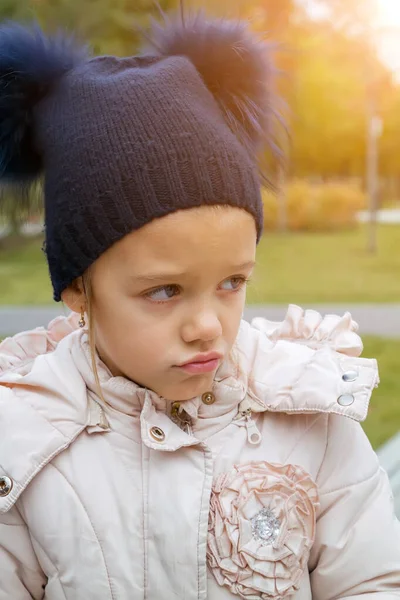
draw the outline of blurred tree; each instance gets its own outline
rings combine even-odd
[[[333,24],[335,28],[345,31],[353,35],[362,34],[371,23],[375,15],[376,5],[376,0],[306,0],[303,3],[310,11]]]
[[[157,15],[159,10],[154,0],[137,0],[133,2],[129,0],[2,0],[0,8],[0,20],[11,18],[29,22],[36,19],[46,30],[54,30],[62,27],[75,32],[80,39],[89,41],[94,54],[109,53],[120,55],[129,55],[135,53],[141,38],[140,29],[146,29],[150,22],[151,17]],[[162,10],[168,12],[177,6],[179,0],[159,0],[159,5]]]
[[[292,103],[293,117],[293,170],[296,175],[346,176],[363,175],[365,160],[365,136],[367,83],[364,58],[366,50],[358,38],[348,37],[342,31],[333,29],[328,24],[318,23],[309,23],[296,32],[299,56],[297,67],[295,91]],[[381,80],[376,95],[384,95],[391,78],[387,69],[374,59]]]
[[[382,65],[369,44],[366,34],[376,0],[246,0],[185,0],[185,11],[201,7],[214,14],[249,18],[253,28],[278,44],[276,58],[278,66],[285,74],[278,80],[278,90],[290,106],[291,151],[291,174],[330,177],[338,176],[363,175],[365,162],[365,127],[366,99],[372,91],[386,124],[381,142],[382,174],[395,175],[400,167],[400,161],[397,157],[397,142],[400,132],[400,91],[387,68]],[[46,29],[55,29],[61,25],[77,32],[80,38],[89,40],[94,53],[110,53],[125,55],[136,52],[141,37],[138,28],[147,29],[152,15],[157,18],[158,8],[153,0],[46,0],[0,0],[0,19],[15,18],[28,21],[36,18]],[[161,9],[168,12],[177,8],[180,0],[159,0]],[[374,77],[370,77],[372,64]]]

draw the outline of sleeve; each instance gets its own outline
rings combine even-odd
[[[377,457],[360,425],[347,418],[331,414],[326,452],[318,477],[320,506],[317,517],[316,537],[309,563],[313,600],[400,600],[400,525],[394,514],[393,497],[387,475],[380,467]]]
[[[0,600],[42,600],[44,597],[47,580],[41,569],[33,548],[28,530],[15,505],[9,512],[0,515]]]

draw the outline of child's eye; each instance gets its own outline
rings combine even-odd
[[[248,281],[249,280],[242,276],[236,276],[228,279],[223,282],[220,287],[225,290],[228,291],[239,291]]]
[[[164,302],[169,300],[175,296],[179,293],[179,289],[177,285],[168,285],[150,291],[145,294],[145,296],[153,301],[158,302]]]

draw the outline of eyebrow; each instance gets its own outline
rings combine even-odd
[[[168,273],[162,272],[164,273],[156,273],[145,275],[131,276],[131,278],[136,280],[145,282],[150,281],[171,281],[175,279],[180,278],[186,275],[186,272],[182,272]],[[239,271],[255,267],[255,261],[249,261],[239,265],[231,265],[230,269],[233,271]]]

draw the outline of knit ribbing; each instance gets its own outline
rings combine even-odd
[[[207,205],[224,204],[242,208],[254,216],[259,237],[262,229],[262,207],[258,174],[254,159],[229,128],[215,99],[190,61],[182,57],[157,58],[153,57],[118,58],[114,57],[99,57],[81,64],[61,79],[56,89],[38,105],[36,117],[39,124],[37,143],[43,153],[45,166],[46,249],[55,300],[60,301],[62,291],[116,241],[153,220],[178,210]]]

